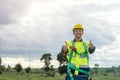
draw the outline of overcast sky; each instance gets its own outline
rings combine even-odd
[[[66,40],[73,40],[74,36],[73,37],[72,30],[73,26],[77,23],[81,23],[85,29],[83,40],[87,41],[92,40],[96,47],[96,52],[90,56],[90,65],[92,66],[96,63],[100,64],[100,66],[111,66],[116,65],[114,66],[120,65],[119,60],[120,62],[119,53],[120,55],[119,49],[120,51],[120,14],[120,0],[67,0],[17,0],[0,0],[0,57],[2,57],[3,62],[2,64],[6,65],[8,64],[13,65],[19,62],[25,67],[29,65],[29,57],[31,53],[31,65],[37,65],[33,67],[40,67],[44,63],[39,61],[40,57],[45,53],[51,53],[53,59],[52,64],[57,63],[56,59],[55,61],[57,55],[60,51],[62,46]]]

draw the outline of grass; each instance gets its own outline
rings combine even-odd
[[[0,80],[64,80],[65,75],[61,76],[60,74],[56,73],[56,76],[52,77],[47,76],[44,74],[31,74],[33,73],[26,74],[28,73],[23,74],[13,73],[4,72],[4,73],[0,75]]]
[[[24,73],[20,73],[20,74],[13,72],[14,73],[8,72],[4,72],[4,73],[0,75],[0,80],[64,80],[65,78],[65,74],[63,75],[61,75],[57,73],[56,74],[54,77],[49,77],[44,74],[38,74],[28,73],[30,74]],[[115,76],[112,74],[110,74],[106,76],[100,75],[95,75],[93,76],[93,80],[120,80],[120,75],[119,74]]]
[[[110,74],[106,76],[101,75],[97,75],[93,76],[93,80],[120,80],[120,75],[118,74],[116,75]]]

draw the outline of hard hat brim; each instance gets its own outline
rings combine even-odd
[[[75,29],[79,29],[83,31],[85,30],[82,28],[73,28],[73,33]]]

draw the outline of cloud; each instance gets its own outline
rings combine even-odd
[[[110,0],[102,1],[104,0],[99,1],[95,0],[68,0],[60,0],[62,1],[54,0],[50,1],[46,0],[38,0],[32,1],[34,0],[18,1],[10,0],[6,2],[2,0],[0,2],[0,12],[1,10],[0,17],[0,45],[0,55],[6,57],[4,56],[11,57],[18,57],[18,56],[22,57],[27,56],[30,52],[34,60],[37,56],[37,60],[44,53],[48,53],[48,52],[52,53],[54,59],[56,59],[57,53],[60,51],[61,47],[65,40],[72,40],[74,37],[72,33],[72,26],[79,22],[83,25],[84,29],[85,27],[85,32],[83,38],[86,41],[92,40],[92,42],[96,44],[95,45],[97,49],[96,54],[92,55],[97,58],[92,58],[92,61],[98,61],[102,63],[100,64],[103,64],[104,56],[110,57],[106,54],[102,54],[104,53],[103,49],[106,45],[106,51],[111,54],[111,57],[117,55],[112,55],[114,51],[118,53],[119,49],[119,38],[120,34],[119,36],[120,31],[119,24],[120,19],[119,16],[120,7],[119,5],[120,1],[119,0],[113,1],[115,0]],[[111,46],[114,47],[113,50],[110,50]],[[100,53],[100,55],[97,54]]]
[[[25,0],[27,1],[22,0],[20,1],[10,0],[6,2],[7,1],[1,0],[0,3],[0,12],[1,10],[0,17],[0,25],[6,25],[13,24],[17,23],[18,19],[23,15],[26,13],[26,6],[28,6],[31,1]]]
[[[16,67],[14,66],[19,63],[23,66],[21,67],[27,67],[29,65],[29,61],[26,61],[25,58],[21,58],[19,57],[15,58],[5,57],[3,58],[2,59],[2,64],[6,66],[9,65],[12,67]]]
[[[116,66],[120,65],[119,63],[120,59],[119,60],[119,55],[120,45],[119,47],[120,43],[120,36],[119,34],[117,41],[112,43],[108,45],[106,45],[99,49],[97,49],[95,53],[90,56],[90,59],[91,63],[90,61],[91,66],[94,66],[95,63],[97,63],[101,66],[104,67],[102,66],[106,67],[109,67],[115,65]]]
[[[9,57],[6,57],[2,58],[2,65],[5,65],[7,67],[9,64],[11,67],[15,67],[16,64],[20,63],[21,64],[23,68],[29,67],[34,68],[40,68],[44,67],[44,62],[39,60],[39,59],[30,60],[29,58],[15,57],[16,58],[11,57],[13,58]],[[54,68],[57,68],[59,66],[59,62],[56,60],[52,60],[51,62],[51,66],[52,64]]]

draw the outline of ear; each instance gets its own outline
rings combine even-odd
[[[74,31],[73,30],[73,35],[75,35]]]

